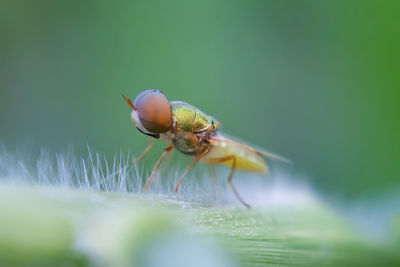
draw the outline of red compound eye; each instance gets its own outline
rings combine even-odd
[[[138,113],[138,116],[144,128],[151,133],[162,133],[166,132],[171,128],[172,124],[172,116],[170,104],[164,94],[158,90],[146,90],[139,94],[134,100],[133,105]]]

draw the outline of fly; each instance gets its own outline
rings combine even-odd
[[[151,148],[153,143],[153,138],[159,139],[169,144],[163,151],[150,176],[147,179],[143,191],[147,191],[149,186],[166,155],[169,155],[174,148],[186,155],[193,157],[193,161],[187,167],[176,184],[174,192],[177,193],[180,184],[187,173],[197,162],[201,162],[205,164],[215,164],[224,165],[230,167],[230,172],[227,180],[233,192],[239,201],[246,207],[250,207],[240,196],[232,182],[233,175],[236,169],[238,169],[265,174],[269,170],[264,157],[286,161],[287,160],[267,152],[261,151],[223,136],[218,130],[220,123],[214,118],[206,114],[190,104],[180,101],[168,101],[165,95],[160,90],[147,90],[140,93],[133,102],[125,97],[123,97],[127,104],[132,108],[131,113],[131,118],[134,124],[141,133],[149,136],[149,144],[134,162],[135,165]]]

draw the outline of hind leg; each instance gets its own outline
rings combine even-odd
[[[208,161],[208,163],[216,164],[225,162],[226,161],[232,160],[232,163],[231,170],[228,177],[228,182],[234,194],[237,198],[245,207],[250,208],[251,206],[244,201],[240,196],[232,182],[233,175],[235,171],[236,167],[236,158],[234,155],[230,155],[225,157],[220,158],[216,158]]]

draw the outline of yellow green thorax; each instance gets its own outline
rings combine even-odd
[[[212,128],[216,128],[216,123],[214,119],[210,116],[201,111],[193,106],[187,103],[179,101],[170,101],[170,105],[172,110],[172,117],[175,124],[176,129],[187,132],[200,132]]]

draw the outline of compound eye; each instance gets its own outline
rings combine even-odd
[[[171,128],[172,124],[172,116],[170,104],[164,94],[157,90],[146,90],[138,95],[135,100],[133,105],[137,108],[137,113],[141,123],[145,129],[151,133],[162,133],[166,132]]]

